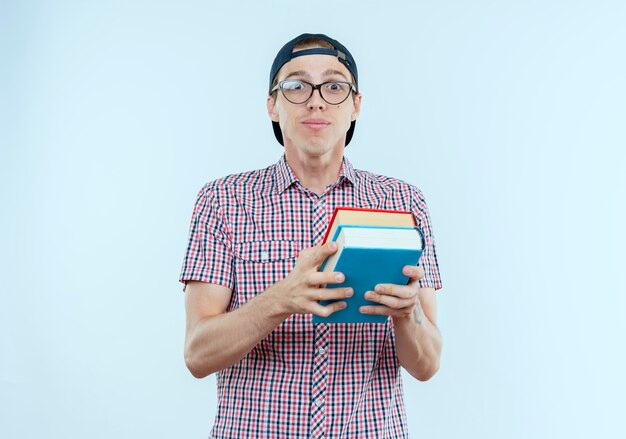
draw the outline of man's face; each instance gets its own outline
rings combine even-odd
[[[268,113],[272,120],[279,123],[282,133],[286,152],[297,151],[310,156],[319,156],[332,152],[343,151],[346,134],[352,121],[358,117],[361,99],[360,93],[354,99],[352,93],[345,101],[337,105],[331,105],[322,99],[318,90],[314,91],[312,96],[303,104],[294,104],[285,99],[281,91],[277,89],[275,99],[270,96],[267,101]],[[330,81],[345,81],[352,82],[350,73],[347,68],[334,57],[327,55],[306,55],[294,59],[285,64],[277,74],[278,81],[295,79],[299,79],[314,84],[318,84]]]

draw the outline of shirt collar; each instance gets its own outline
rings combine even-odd
[[[344,155],[342,166],[340,172],[340,180],[342,176],[343,177],[353,184],[355,187],[357,183],[356,173],[352,165],[346,157]]]
[[[283,155],[276,165],[275,168],[275,177],[277,192],[281,194],[290,186],[298,180],[291,169],[286,160],[285,154]]]
[[[299,181],[295,175],[287,162],[285,155],[284,154],[275,166],[275,177],[277,192],[281,194],[290,186],[294,183]],[[346,157],[344,156],[337,183],[340,183],[344,178],[354,185],[357,183],[356,174],[352,165]]]

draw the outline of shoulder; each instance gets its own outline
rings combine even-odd
[[[414,185],[403,180],[367,171],[355,169],[355,173],[358,181],[363,187],[386,192],[396,192],[415,199],[424,200],[424,195],[420,189]]]
[[[198,194],[198,198],[218,199],[224,197],[234,196],[238,193],[244,192],[249,193],[263,193],[273,188],[275,184],[275,165],[271,165],[265,168],[237,173],[230,174],[215,180],[207,182],[200,190]]]
[[[381,207],[400,210],[411,211],[415,216],[419,225],[428,219],[429,215],[425,197],[423,193],[417,186],[400,179],[366,171],[359,170],[355,170],[360,191],[365,197],[373,199],[380,200],[377,204]]]

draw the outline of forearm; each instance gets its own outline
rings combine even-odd
[[[431,378],[438,370],[441,352],[441,335],[436,325],[432,323],[424,313],[418,303],[410,316],[404,317],[394,317],[394,327],[396,343],[396,351],[400,364],[414,377],[421,381],[425,381]]]
[[[197,323],[190,333],[185,346],[185,358],[188,368],[195,377],[201,378],[230,366],[240,360],[256,346],[258,342],[270,333],[287,318],[289,314],[283,311],[277,301],[273,299],[272,289],[279,288],[275,285],[235,310],[204,318]]]
[[[338,250],[336,244],[332,242],[321,246],[302,250],[292,271],[284,278],[237,309],[225,313],[233,291],[224,286],[198,283],[192,284],[192,288],[199,287],[186,299],[187,321],[185,348],[185,360],[188,368],[194,376],[200,378],[230,366],[241,360],[248,353],[265,337],[292,314],[314,314],[326,317],[332,313],[344,308],[347,304],[342,300],[354,294],[350,288],[325,288],[324,285],[341,283],[345,280],[342,274],[318,272],[318,269],[323,260]],[[326,305],[321,305],[319,301],[334,301]]]

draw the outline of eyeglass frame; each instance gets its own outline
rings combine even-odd
[[[350,96],[351,93],[358,93],[356,86],[352,82],[346,81],[327,81],[319,84],[315,84],[299,79],[289,79],[280,81],[277,85],[273,87],[269,94],[276,92],[279,88],[287,101],[295,105],[298,105],[306,103],[312,97],[315,90],[318,90],[320,96],[327,104],[332,105],[339,105],[346,101]],[[296,81],[307,84],[311,86],[311,92],[309,96],[303,101],[298,103],[291,101],[285,94],[282,85],[287,82],[294,82]],[[321,88],[323,86],[331,83],[335,83],[348,84],[350,87],[350,91],[343,100],[337,103],[332,103],[325,99],[322,93]]]

